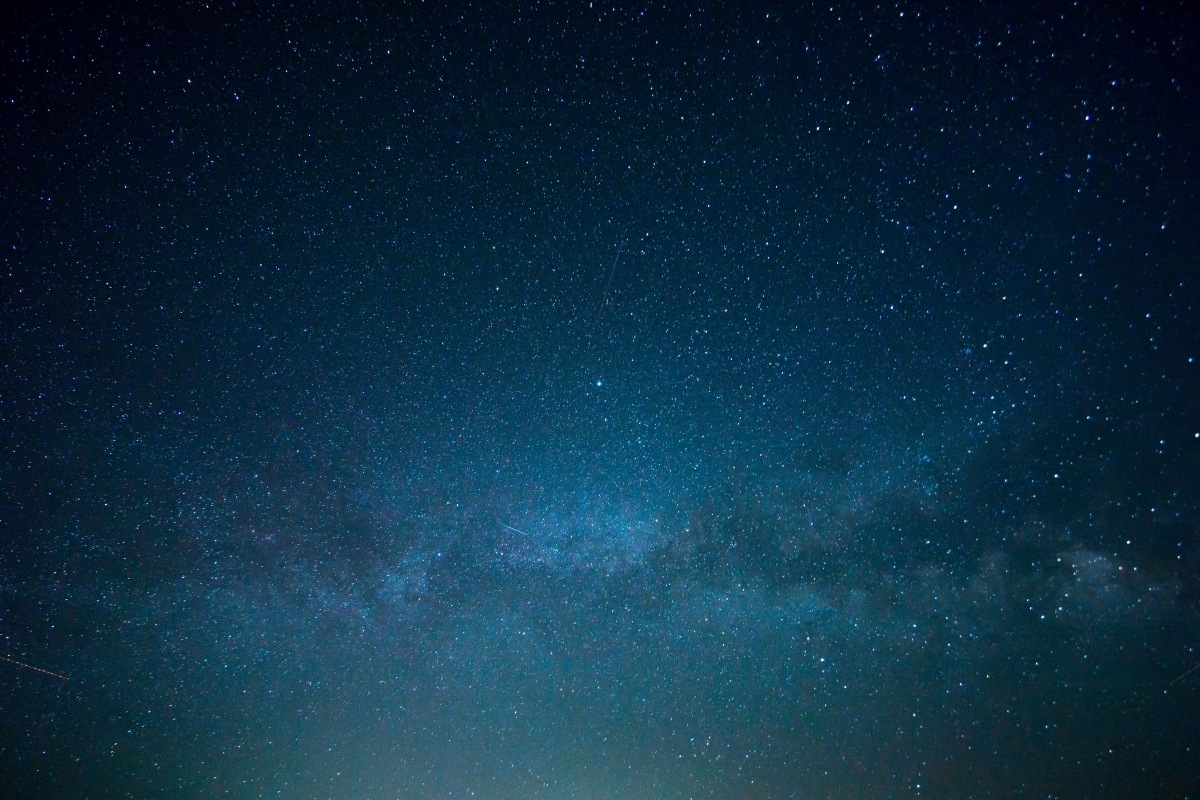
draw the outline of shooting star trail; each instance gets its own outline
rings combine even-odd
[[[506,524],[502,522],[497,521],[500,526],[510,531],[514,532],[523,536],[528,536],[530,535],[520,530]]]
[[[1200,669],[1200,663],[1198,663],[1177,677],[1168,684],[1168,686],[1172,686],[1181,680],[1194,672],[1198,669]]]
[[[611,286],[611,283],[623,248],[624,240],[622,240],[619,245],[617,253],[606,284],[600,308],[602,310],[606,304],[607,300],[607,295]]]
[[[66,676],[28,664],[6,657],[0,656],[0,660],[4,661],[32,670],[66,681],[69,680]]]

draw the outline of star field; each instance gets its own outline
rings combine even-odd
[[[481,798],[1196,797],[1200,789],[1200,325],[1197,318],[1197,28],[1184,4],[1072,4],[609,5],[585,0],[558,4],[186,4],[176,7],[15,4],[0,29],[0,657],[0,793],[7,797]]]

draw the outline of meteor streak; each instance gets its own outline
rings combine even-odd
[[[1,660],[51,676],[65,681],[69,680],[66,676],[9,658],[0,656],[0,660]]]
[[[600,308],[602,311],[607,302],[607,295],[611,286],[612,281],[619,259],[621,252],[623,248],[624,240],[621,240],[617,253],[606,284]]]

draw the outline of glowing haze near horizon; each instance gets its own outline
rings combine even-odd
[[[0,654],[67,679],[0,662],[0,787],[6,797],[488,798],[1197,797],[1200,597],[1197,269],[1197,30],[1184,7],[1047,4],[1033,12],[990,5],[628,6],[557,4],[423,6],[187,4],[172,11],[21,4],[4,12],[0,305]]]

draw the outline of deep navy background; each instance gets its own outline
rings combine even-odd
[[[1197,797],[1200,703],[1200,384],[1197,27],[1185,4],[909,4],[624,6],[577,2],[503,5],[12,4],[0,30],[0,655],[66,676],[67,681],[0,661],[0,790],[12,797]]]

